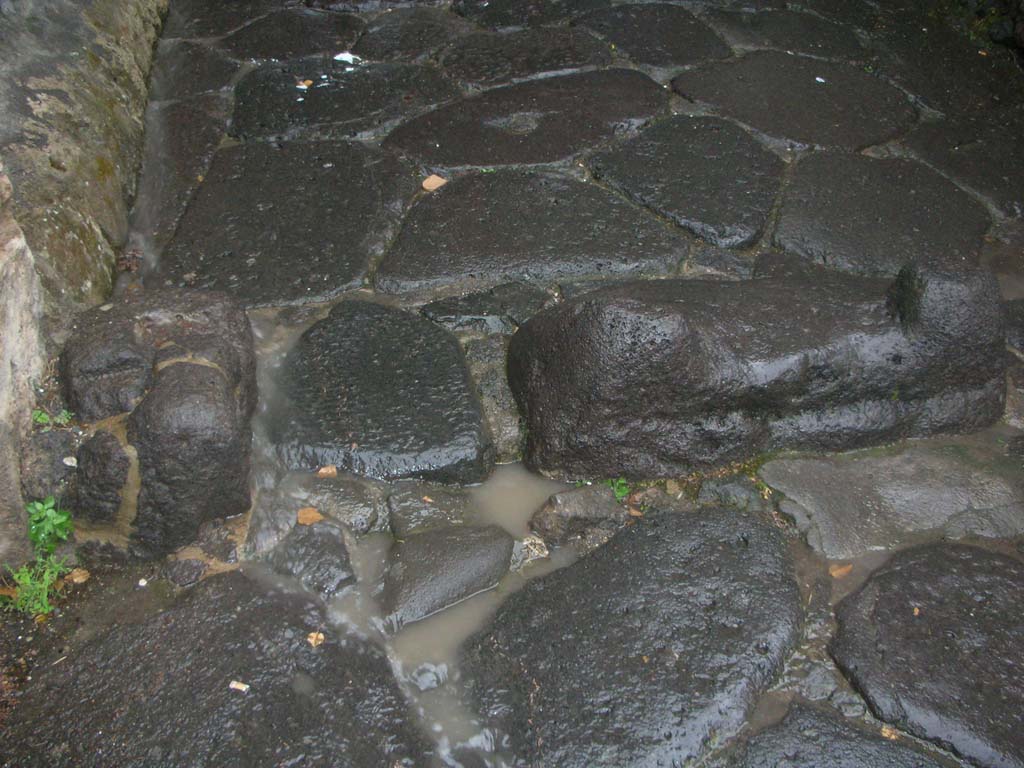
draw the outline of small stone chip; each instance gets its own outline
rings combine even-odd
[[[323,520],[324,516],[314,507],[303,507],[297,511],[297,524],[307,526],[312,525]]]
[[[323,633],[318,631],[314,631],[307,635],[307,641],[311,646],[315,648],[322,644],[325,640],[325,637]]]
[[[78,466],[77,458],[73,456],[67,456],[62,459],[62,463],[66,466],[74,468]]]
[[[250,689],[249,685],[240,681],[232,680],[229,684],[230,689],[244,693],[248,692]]]
[[[422,188],[427,191],[431,192],[436,190],[448,183],[448,180],[436,174],[432,174],[422,181]]]

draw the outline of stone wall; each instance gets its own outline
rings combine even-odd
[[[128,214],[141,154],[148,71],[168,0],[0,0],[0,347],[0,564],[26,551],[23,505],[19,488],[18,449],[28,429],[35,397],[31,386],[41,378],[47,354],[55,352],[75,311],[106,299],[111,289],[114,262],[127,237]]]

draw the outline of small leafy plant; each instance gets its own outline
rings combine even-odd
[[[631,494],[632,488],[627,480],[623,477],[605,480],[605,484],[611,488],[618,502],[621,503]]]
[[[58,543],[66,541],[73,530],[73,525],[69,511],[58,509],[53,495],[41,501],[34,501],[28,504],[26,508],[29,516],[29,537],[38,554],[45,555],[51,555]]]
[[[10,571],[14,587],[14,596],[8,600],[7,608],[35,616],[49,614],[53,609],[50,600],[56,589],[56,585],[60,577],[68,571],[64,558],[58,559],[51,554],[45,556],[40,554],[34,562],[24,565],[16,571]]]
[[[31,417],[34,424],[47,428],[54,426],[66,426],[71,422],[73,415],[69,410],[63,409],[55,415],[52,415],[46,411],[38,408],[32,411]]]

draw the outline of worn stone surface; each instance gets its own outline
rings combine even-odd
[[[377,64],[351,64],[326,57],[311,57],[265,66],[251,72],[238,84],[231,134],[243,138],[343,138],[381,129],[396,119],[415,114],[436,103],[451,100],[459,95],[457,88],[433,67],[397,63]],[[307,89],[298,89],[295,84],[313,81]]]
[[[931,758],[906,744],[883,736],[844,718],[799,703],[792,706],[782,722],[759,732],[722,757],[711,762],[711,768],[776,768],[787,765],[798,765],[805,768],[941,768],[948,764]]]
[[[528,422],[527,459],[534,467],[578,477],[670,476],[784,447],[832,450],[876,444],[902,437],[981,428],[1002,414],[1005,392],[1002,318],[994,278],[983,272],[952,275],[906,271],[893,283],[808,268],[804,272],[740,282],[677,280],[635,282],[587,294],[537,314],[512,337],[509,355],[510,384]]]
[[[198,559],[174,559],[167,562],[163,569],[163,576],[177,586],[182,587],[192,586],[201,580],[206,573],[209,567],[207,563]]]
[[[342,528],[339,524],[327,519],[311,525],[296,525],[267,557],[267,561],[271,568],[279,573],[296,578],[308,589],[325,599],[329,599],[355,583],[355,576],[352,570]]]
[[[737,119],[773,137],[801,145],[815,145],[855,150],[892,139],[910,128],[917,115],[905,94],[886,82],[849,65],[766,51],[750,53],[737,60],[713,64],[681,74],[672,81],[673,90],[686,98],[712,104],[724,114]]]
[[[546,163],[561,160],[591,145],[605,141],[624,128],[641,124],[666,109],[667,95],[654,81],[638,72],[624,69],[612,69],[542,79],[494,89],[438,109],[401,125],[388,136],[384,144],[409,152],[430,165],[447,166],[523,164]]]
[[[802,159],[784,195],[774,240],[777,246],[815,262],[848,271],[877,275],[892,275],[908,260],[952,270],[977,264],[977,256],[990,221],[983,207],[940,175],[916,162],[900,159],[875,159],[859,155],[818,154]]]
[[[845,599],[837,609],[839,628],[831,649],[838,664],[867,700],[876,716],[919,737],[947,747],[977,766],[1024,766],[1024,653],[1020,641],[1024,626],[1019,607],[1024,597],[1024,565],[1018,560],[964,545],[940,544],[898,553],[886,566],[875,572],[860,591]]]
[[[496,450],[496,458],[499,463],[518,461],[522,458],[524,431],[523,419],[511,393],[506,373],[507,337],[499,334],[467,341],[464,348],[470,370]]]
[[[381,15],[371,21],[353,50],[358,56],[372,60],[419,61],[462,36],[477,31],[477,27],[464,19],[440,8],[414,6],[406,8],[400,8]]]
[[[421,316],[366,301],[346,301],[336,306],[327,318],[311,327],[300,339],[282,366],[282,385],[288,403],[273,417],[272,438],[283,461],[293,469],[330,465],[379,478],[421,477],[449,482],[471,482],[483,480],[493,460],[493,452],[459,346],[454,337]]]
[[[1024,299],[1018,299],[1003,302],[1004,314],[1006,321],[1006,336],[1007,344],[1024,355]]]
[[[382,247],[397,224],[406,196],[411,195],[413,179],[407,167],[389,157],[356,145],[332,142],[282,145],[256,143],[219,150],[204,181],[179,224],[178,230],[161,261],[159,275],[175,283],[225,290],[250,306],[321,301],[359,284],[371,259]]]
[[[384,653],[372,645],[332,629],[325,631],[326,619],[313,603],[299,596],[271,592],[238,572],[211,577],[182,597],[171,608],[143,623],[115,628],[58,665],[48,665],[34,676],[34,684],[5,725],[5,753],[10,765],[31,766],[193,764],[231,766],[289,764],[365,766],[378,765],[427,766],[433,750],[413,725]],[[326,641],[315,649],[305,640],[308,632],[323,631]],[[245,693],[228,688],[233,679],[251,686]]]
[[[300,8],[287,8],[270,13],[241,28],[224,38],[220,44],[237,58],[266,59],[288,59],[318,53],[334,54],[348,50],[358,38],[365,25],[357,16]]]
[[[27,500],[41,500],[53,495],[63,506],[74,493],[73,484],[75,470],[64,463],[65,457],[75,457],[78,441],[77,436],[69,430],[34,431],[23,444],[21,458],[21,495]]]
[[[607,7],[611,4],[611,0],[456,0],[453,7],[457,12],[482,25],[491,27],[534,26],[561,20],[592,9]]]
[[[399,539],[432,529],[463,525],[471,515],[471,501],[469,495],[463,490],[435,484],[412,481],[396,483],[387,501],[391,531]]]
[[[730,506],[746,511],[767,510],[767,501],[749,476],[735,475],[721,478],[710,478],[701,483],[697,501],[702,504],[708,504]]]
[[[442,299],[424,305],[420,310],[426,317],[452,330],[463,331],[473,331],[488,334],[511,334],[523,323],[550,301],[551,297],[545,290],[526,284],[515,282],[498,285],[486,291]]]
[[[480,33],[462,37],[446,48],[440,57],[440,62],[446,73],[462,81],[480,84],[495,84],[542,73],[589,67],[608,66],[612,60],[609,47],[582,29],[566,28],[534,28],[504,34],[492,33]]]
[[[596,484],[570,490],[552,495],[549,499],[530,519],[530,529],[542,537],[548,545],[562,546],[572,543],[583,551],[589,551],[606,542],[630,518],[627,509],[617,501],[612,489],[606,485]]]
[[[400,540],[392,547],[384,576],[381,603],[386,620],[395,628],[419,620],[475,594],[494,587],[510,567],[514,539],[499,527],[452,526],[419,533]]]
[[[164,29],[164,38],[191,37],[199,38],[220,37],[273,11],[281,8],[282,4],[281,0],[234,0],[229,3],[211,3],[206,0],[174,0],[169,9]]]
[[[590,161],[594,174],[638,202],[649,207],[716,245],[729,247],[749,244],[758,237],[766,222],[780,184],[783,162],[734,124],[715,118],[695,118],[680,116],[667,119],[614,149],[595,155]]]
[[[800,598],[779,532],[756,518],[732,511],[706,510],[697,515],[653,512],[574,565],[529,582],[502,605],[492,622],[463,646],[460,662],[474,705],[485,723],[500,730],[520,764],[567,766],[680,764],[704,755],[716,741],[737,732],[760,692],[770,686],[797,634],[801,617]]]
[[[114,434],[105,430],[100,430],[84,441],[77,451],[76,492],[74,502],[75,517],[95,522],[113,523],[122,503],[121,492],[127,481],[131,462],[121,443]]]
[[[468,289],[515,280],[547,281],[589,275],[667,274],[685,257],[689,241],[599,187],[549,173],[510,170],[459,177],[417,203],[409,213],[398,236],[376,272],[375,287],[389,294],[460,284]]]
[[[710,59],[721,59],[732,55],[729,46],[705,24],[684,8],[666,3],[648,3],[635,5],[622,5],[594,11],[579,18],[578,23],[595,31],[636,63],[662,67],[691,65]]]
[[[241,64],[216,48],[200,43],[174,39],[161,41],[158,46],[150,81],[150,101],[157,101],[181,99],[226,88],[240,68]]]
[[[868,54],[851,27],[835,23],[815,14],[782,9],[767,9],[755,12],[713,10],[708,16],[709,21],[731,44],[746,48],[770,48],[828,58],[852,61],[863,60]]]

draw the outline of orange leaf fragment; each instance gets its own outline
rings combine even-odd
[[[639,509],[635,507],[631,506],[628,509],[628,513],[630,517],[639,518],[643,517],[643,512]]]
[[[322,644],[325,640],[325,637],[323,633],[318,631],[314,631],[309,633],[306,638],[308,643],[315,648]]]
[[[899,736],[898,732],[890,726],[886,725],[881,727],[881,735],[885,738],[891,740],[897,740]]]
[[[317,470],[316,475],[319,478],[333,478],[337,477],[338,473],[337,467],[334,465],[327,465],[321,467]]]
[[[297,515],[297,522],[301,525],[312,525],[324,519],[324,517],[315,507],[304,507],[299,509]]]
[[[432,192],[438,189],[448,183],[448,180],[436,174],[432,174],[422,181],[422,187],[425,191]]]
[[[841,579],[849,575],[853,569],[853,563],[849,563],[844,565],[834,564],[829,566],[829,575],[836,579]]]
[[[422,500],[426,503],[433,503],[434,500],[430,497],[426,495],[425,494],[422,498]]]
[[[915,616],[919,616],[921,612],[921,610],[919,607],[915,606],[913,610],[913,615]]]

